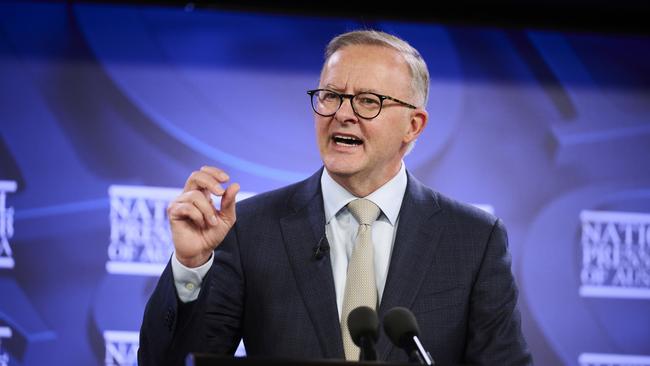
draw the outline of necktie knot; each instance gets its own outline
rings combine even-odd
[[[360,225],[372,225],[373,222],[377,220],[381,211],[379,207],[376,204],[369,200],[364,198],[360,198],[352,201],[347,205],[348,209],[355,218],[358,221]]]

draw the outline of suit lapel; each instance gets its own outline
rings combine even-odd
[[[318,260],[313,257],[313,249],[325,234],[325,223],[323,201],[320,185],[321,169],[298,188],[289,203],[291,213],[281,219],[281,226],[287,253],[300,291],[315,329],[325,358],[344,358],[334,285],[329,254]]]
[[[378,314],[381,322],[386,312],[396,306],[411,307],[422,284],[426,272],[433,260],[433,256],[443,230],[442,225],[435,220],[435,215],[440,209],[434,193],[419,182],[409,174],[407,188],[400,211],[398,227],[391,257],[388,275]],[[378,357],[382,360],[387,360],[393,346],[386,334],[381,334],[377,346]]]

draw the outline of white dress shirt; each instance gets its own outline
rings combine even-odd
[[[321,179],[326,225],[326,234],[330,247],[330,256],[335,287],[338,312],[341,316],[347,273],[348,263],[354,247],[359,224],[347,208],[346,205],[353,200],[359,198],[352,194],[332,179],[324,168]],[[374,252],[375,278],[380,303],[385,285],[402,202],[408,181],[403,163],[396,176],[365,198],[376,204],[381,210],[380,217],[372,224],[372,237]]]
[[[345,289],[348,263],[355,243],[359,224],[345,206],[357,197],[352,194],[332,179],[327,170],[323,169],[321,184],[326,224],[326,234],[330,247],[329,252],[334,280],[338,312],[340,317]],[[365,198],[376,204],[381,210],[380,217],[372,224],[372,234],[374,250],[376,284],[378,292],[378,299],[380,303],[385,285],[399,217],[399,213],[407,185],[407,177],[403,161],[399,172],[389,181]],[[189,268],[181,264],[176,257],[172,254],[171,265],[176,289],[181,301],[186,302],[195,300],[198,296],[202,280],[207,273],[213,262],[213,256],[202,266],[195,268]]]

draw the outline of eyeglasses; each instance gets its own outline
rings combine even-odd
[[[327,89],[317,89],[306,91],[311,98],[311,104],[314,111],[318,114],[325,117],[333,116],[340,108],[343,103],[344,99],[350,99],[352,108],[356,115],[364,119],[372,119],[378,116],[381,112],[384,100],[390,100],[412,109],[418,109],[415,106],[392,97],[371,92],[367,92],[359,93],[355,95],[351,94],[343,94]]]

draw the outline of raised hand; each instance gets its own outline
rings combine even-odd
[[[235,199],[240,187],[236,182],[224,189],[221,185],[229,180],[229,176],[221,170],[214,167],[204,166],[198,171],[193,171],[186,183],[182,193],[168,205],[167,212],[170,222],[173,242],[177,259],[184,265],[191,268],[197,267],[207,262],[212,252],[223,240],[236,221]],[[211,197],[211,193],[221,197],[220,210],[214,207]]]

